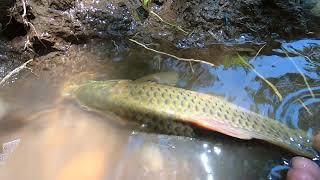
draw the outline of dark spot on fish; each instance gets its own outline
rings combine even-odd
[[[233,114],[233,116],[237,117],[239,115],[235,112],[231,113]]]
[[[213,115],[213,111],[214,110],[210,109],[210,114]]]
[[[137,90],[138,86],[137,88],[137,85],[134,85],[134,89]]]
[[[166,88],[163,90],[166,92],[168,92],[168,89]]]
[[[178,94],[176,97],[179,101],[180,97]]]
[[[192,103],[196,102],[194,100],[194,99],[191,99]]]
[[[154,90],[154,89],[151,85],[150,90]]]
[[[183,96],[183,99],[186,100],[187,100],[187,97]]]
[[[169,97],[172,98],[172,94],[169,94]]]
[[[181,106],[184,106],[184,102],[182,101],[180,101]]]
[[[204,114],[206,111],[206,109],[204,108],[202,110]]]
[[[155,92],[153,94],[155,98],[157,96],[157,92]]]
[[[256,121],[253,121],[252,126],[253,129],[256,129],[257,128],[257,124]]]
[[[250,126],[248,122],[246,121],[245,120],[245,124],[248,128]]]
[[[176,105],[176,101],[174,99],[173,104]]]
[[[163,93],[161,93],[161,97],[164,98],[165,96],[165,94]]]
[[[227,114],[224,114],[224,117],[227,121],[228,117]]]
[[[197,111],[199,110],[199,109],[197,105],[195,107],[196,112]]]
[[[169,102],[169,100],[167,99],[165,99],[164,103],[167,105]]]
[[[144,91],[146,88],[145,84],[142,88]]]
[[[156,88],[158,89],[156,90],[161,91],[159,87]]]

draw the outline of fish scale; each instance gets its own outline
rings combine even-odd
[[[160,129],[160,132],[168,132],[171,134],[180,135],[184,133],[192,136],[194,134],[193,129],[189,127],[190,124],[195,127],[199,127],[220,132],[227,135],[242,139],[250,139],[254,138],[266,141],[289,150],[299,155],[314,158],[318,157],[317,153],[313,148],[313,137],[309,136],[305,131],[297,129],[293,129],[277,121],[249,111],[220,98],[215,96],[166,85],[149,82],[138,82],[127,80],[110,81],[91,81],[80,86],[72,94],[81,104],[90,108],[104,112],[110,111],[124,117],[152,127],[151,129]]]

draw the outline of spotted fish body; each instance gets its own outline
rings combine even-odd
[[[219,97],[188,90],[180,88],[152,82],[138,82],[127,80],[111,80],[109,81],[91,81],[80,86],[73,92],[73,96],[83,105],[96,110],[104,112],[113,112],[125,118],[134,119],[139,122],[147,123],[151,124],[162,123],[163,128],[171,130],[172,134],[177,130],[179,125],[188,124],[219,132],[234,137],[242,139],[251,139],[253,138],[263,140],[287,149],[294,153],[311,158],[318,158],[317,152],[312,148],[313,138],[308,136],[306,132],[298,129],[292,129],[277,121],[254,113],[226,101]],[[192,129],[186,128],[181,131],[192,134]],[[150,121],[143,121],[148,118]]]

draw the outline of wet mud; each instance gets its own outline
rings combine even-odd
[[[153,15],[142,9],[140,2],[115,0],[91,1],[85,0],[81,1],[69,0],[37,1],[32,0],[28,1],[1,1],[0,6],[2,12],[0,16],[1,32],[0,36],[12,43],[20,53],[31,50],[35,56],[41,56],[56,51],[66,51],[70,44],[82,44],[93,38],[113,39],[136,38],[149,43],[165,39],[167,44],[171,44],[178,48],[205,47],[212,44],[238,39],[238,43],[252,42],[257,43],[280,37],[286,39],[307,35],[316,36],[319,32],[319,18],[310,10],[316,2],[311,1],[307,4],[282,0],[272,1],[262,0],[256,1],[246,0],[236,1],[228,0],[202,1],[196,0],[154,1],[149,8],[166,21],[180,26],[190,34],[185,34],[171,26],[167,26]]]

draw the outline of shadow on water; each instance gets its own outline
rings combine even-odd
[[[206,59],[215,59],[216,68],[203,65],[186,63],[152,53],[140,48],[131,49],[125,44],[116,44],[112,42],[93,42],[83,46],[75,46],[67,54],[47,57],[48,61],[35,62],[33,72],[24,72],[5,86],[1,92],[2,101],[0,114],[2,126],[0,139],[2,143],[18,138],[22,141],[14,153],[9,154],[4,166],[0,166],[4,179],[64,179],[89,177],[93,179],[206,179],[284,179],[292,154],[271,145],[258,141],[243,141],[207,131],[200,139],[133,132],[125,123],[118,123],[119,118],[114,115],[105,117],[87,111],[74,103],[58,104],[59,90],[64,82],[69,78],[82,72],[95,72],[97,79],[135,79],[154,72],[175,71],[179,73],[181,79],[178,85],[184,88],[220,96],[238,105],[282,122],[294,128],[301,128],[310,132],[314,132],[320,129],[320,125],[318,120],[320,100],[320,40],[299,40],[270,47],[253,60],[252,52],[239,52],[262,76],[272,82],[284,97],[281,102],[271,88],[255,73],[237,61],[237,53],[223,48],[219,45],[208,48],[209,55],[201,54]],[[300,71],[304,74],[310,85],[310,89],[306,85]],[[47,108],[52,109],[39,115],[37,112]],[[230,63],[224,63],[231,58],[236,59]],[[27,118],[31,113],[33,118]],[[314,98],[310,93],[311,88]]]

